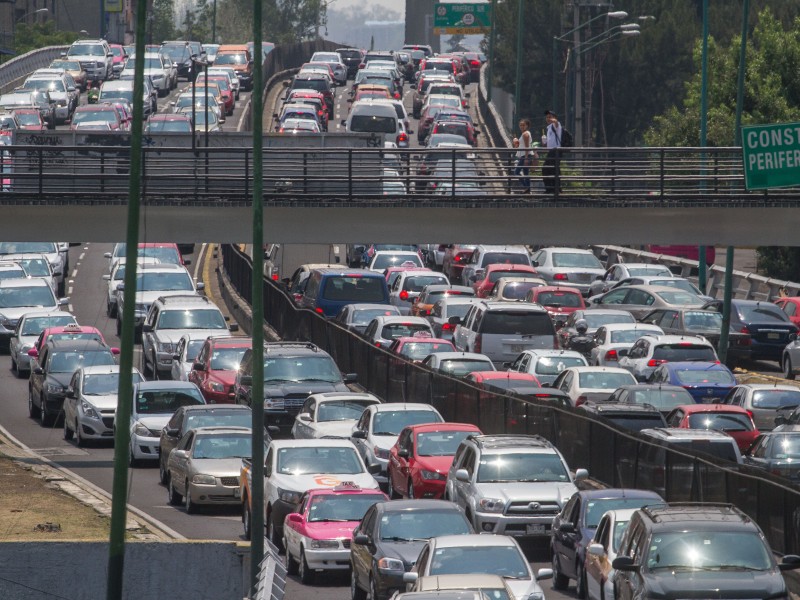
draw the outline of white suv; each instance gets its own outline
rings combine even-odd
[[[652,335],[648,334],[641,337],[636,341],[625,356],[619,358],[618,365],[632,373],[638,381],[646,381],[659,365],[666,362],[695,360],[715,362],[719,360],[714,347],[704,336],[672,335]]]
[[[113,54],[106,40],[99,39],[76,40],[67,51],[65,56],[72,60],[76,60],[80,63],[82,68],[86,71],[88,80],[103,81],[110,79],[113,73]]]

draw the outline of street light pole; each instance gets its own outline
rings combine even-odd
[[[524,4],[525,0],[518,0],[518,17],[517,30],[516,53],[516,66],[514,106],[514,119],[511,127],[513,131],[516,126],[517,121],[519,117],[519,106],[521,99],[522,60],[522,46],[524,11]]]
[[[487,101],[491,102],[492,98],[493,82],[493,67],[495,58],[496,28],[497,11],[496,8],[496,0],[492,0],[491,14],[492,16],[490,35],[489,47],[487,87]]]
[[[705,148],[707,144],[707,127],[708,63],[708,0],[703,0],[702,11],[703,9],[701,71],[700,125],[700,146]],[[705,294],[706,290],[707,277],[706,272],[706,246],[701,244],[698,248],[698,285],[702,293]]]

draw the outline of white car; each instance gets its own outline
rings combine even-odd
[[[380,399],[369,393],[329,392],[309,395],[295,419],[291,435],[295,439],[307,439],[334,438],[349,439],[355,425],[367,406],[381,403]]]
[[[424,317],[406,316],[392,316],[376,316],[367,326],[363,335],[370,343],[378,347],[388,348],[394,340],[400,337],[412,337],[418,335],[433,337],[433,331],[429,322]]]
[[[58,285],[54,274],[52,265],[43,254],[37,253],[27,253],[23,254],[11,254],[3,256],[2,260],[16,263],[25,270],[27,276],[32,277],[41,278],[47,281],[53,290],[54,294],[58,294]]]
[[[189,381],[189,374],[198,355],[208,337],[207,332],[190,332],[182,335],[175,348],[173,359],[172,368],[170,374],[172,380],[181,381]]]
[[[637,509],[620,509],[606,512],[602,517],[595,532],[594,536],[587,548],[585,566],[586,589],[588,600],[602,600],[614,598],[614,591],[613,578],[614,570],[611,565],[618,554],[622,537],[633,514]]]
[[[9,342],[9,352],[11,359],[11,368],[19,378],[28,375],[30,371],[31,357],[26,353],[33,348],[39,336],[45,328],[77,324],[77,320],[72,314],[62,311],[32,311],[22,315],[12,337]]]
[[[626,369],[639,381],[646,381],[659,365],[666,362],[697,360],[714,362],[718,360],[714,346],[703,336],[676,335],[645,335],[636,341],[625,356],[620,358],[619,367]]]
[[[333,71],[335,80],[337,85],[346,85],[347,79],[347,66],[343,63],[339,54],[335,52],[315,52],[312,56],[309,62],[324,62],[330,64]]]
[[[375,252],[367,268],[373,271],[381,272],[390,267],[414,267],[423,268],[424,266],[418,253],[414,251],[400,251],[388,250],[386,251],[379,251]]]
[[[612,367],[586,366],[584,367],[570,367],[561,372],[552,385],[553,388],[561,390],[569,396],[574,406],[578,406],[588,401],[601,401],[606,399],[618,388],[625,385],[634,385],[638,382],[631,373],[624,369]]]
[[[439,352],[441,353],[431,354],[422,361],[422,365],[434,370],[455,377],[462,377],[472,372],[479,371],[492,371],[497,370],[489,357],[483,354],[466,352]]]
[[[314,488],[332,488],[349,482],[364,489],[378,489],[378,483],[371,474],[376,468],[368,469],[353,445],[349,440],[322,439],[318,440],[274,440],[270,442],[265,459],[265,482],[264,505],[267,536],[278,548],[282,546],[284,521],[287,515],[296,511],[303,493]],[[246,515],[242,518],[245,523],[252,522]],[[245,511],[249,510],[249,502],[244,502]]]
[[[417,270],[402,271],[394,281],[390,290],[390,304],[399,308],[401,314],[409,314],[413,303],[427,285],[449,285],[450,283],[447,277],[441,273],[433,271]]]
[[[616,324],[600,326],[594,334],[595,344],[590,353],[590,364],[600,366],[618,366],[620,358],[626,355],[635,342],[643,335],[649,334],[658,335],[664,335],[663,331],[659,326],[639,323],[632,324]]]
[[[53,275],[59,285],[55,295],[60,295],[64,293],[64,285],[67,268],[66,257],[66,253],[60,250],[61,244],[53,242],[0,242],[0,259],[4,259],[8,255],[35,253],[44,255],[52,267]]]
[[[389,403],[387,404],[374,404],[367,407],[353,428],[350,438],[366,464],[380,469],[376,473],[376,478],[383,484],[388,484],[387,471],[391,448],[394,446],[400,433],[404,427],[415,424],[444,422],[443,417],[432,405],[424,403]]]
[[[75,436],[77,447],[84,447],[87,440],[112,440],[114,435],[113,426],[114,418],[118,403],[118,391],[120,372],[120,365],[106,365],[104,366],[88,366],[78,369],[73,375],[68,386],[64,403],[63,434],[65,440],[70,440]],[[145,381],[140,372],[133,367],[132,372],[132,383],[136,384]]]
[[[579,366],[589,366],[586,358],[579,352],[568,350],[554,350],[542,349],[540,350],[527,350],[523,352],[508,366],[508,370],[531,374],[535,376],[542,385],[552,384],[560,373],[568,367]]]
[[[161,54],[157,52],[146,52],[144,58],[144,70],[145,76],[149,76],[154,84],[160,96],[166,96],[173,87],[173,83],[176,83],[177,71],[173,71],[171,63],[167,64]],[[135,55],[129,56],[121,73],[119,78],[124,78],[127,73],[133,72],[135,64]]]
[[[131,405],[129,463],[132,468],[143,462],[156,462],[159,458],[159,451],[161,431],[179,407],[190,405],[207,404],[200,390],[195,384],[187,382],[161,381],[143,381],[134,385],[133,394],[133,401]],[[119,407],[116,408],[114,418],[114,429],[117,425]]]
[[[109,318],[115,318],[117,313],[118,299],[118,286],[124,285],[124,278],[126,257],[123,256],[112,262],[111,273],[102,275],[102,279],[108,282],[106,302],[106,313]],[[150,257],[142,257],[137,259],[137,265],[140,267],[146,265],[153,265],[161,263],[159,259]]]

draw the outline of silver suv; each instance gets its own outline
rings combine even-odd
[[[88,80],[100,81],[104,81],[111,78],[113,73],[113,54],[106,40],[100,39],[86,39],[75,41],[70,47],[65,56],[72,60],[76,60],[80,62],[82,68],[86,71]]]
[[[201,337],[206,334],[211,336],[238,331],[238,324],[227,325],[227,320],[217,306],[206,297],[194,295],[160,296],[151,306],[143,325],[142,332],[143,355],[142,364],[144,373],[156,378],[170,379],[173,359],[177,345],[183,335],[189,333]]]
[[[519,537],[546,537],[550,535],[553,519],[576,490],[575,482],[589,477],[586,469],[578,469],[573,478],[562,455],[550,442],[540,436],[516,435],[483,435],[467,437],[458,448],[446,479],[445,498],[464,508],[467,517],[477,532],[503,534]]]

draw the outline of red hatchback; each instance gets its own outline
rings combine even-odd
[[[481,435],[482,433],[476,425],[457,423],[429,423],[405,427],[401,432],[396,443],[390,451],[387,471],[389,483],[389,493],[393,497],[440,499],[444,492],[446,478],[456,451],[462,440],[469,435]]]
[[[241,359],[247,349],[252,347],[252,338],[239,336],[237,337],[211,337],[206,340],[193,365],[189,377],[189,381],[197,385],[208,404],[223,403],[233,403],[235,397],[234,384]]]
[[[579,310],[584,310],[586,306],[581,291],[575,288],[560,286],[543,286],[531,289],[526,297],[526,301],[542,305],[557,325],[565,323],[571,314]]]
[[[747,450],[760,434],[750,413],[742,407],[725,404],[695,404],[691,405],[682,405],[675,408],[666,418],[667,423],[670,427],[692,429],[702,429],[722,431],[735,439],[741,451]]]
[[[786,314],[790,321],[797,326],[800,327],[800,297],[784,297],[774,300],[775,304],[781,308]]]
[[[53,339],[62,340],[93,340],[106,344],[103,334],[99,329],[91,326],[83,326],[76,324],[45,328],[39,336],[32,349],[28,351],[28,355],[32,357],[37,357],[48,341]],[[112,354],[118,355],[121,351],[117,348],[111,348]]]
[[[497,280],[503,277],[509,277],[529,275],[538,276],[536,269],[530,266],[522,264],[516,264],[496,263],[486,266],[483,279],[475,281],[473,285],[477,297],[481,298],[485,298],[489,296]]]

